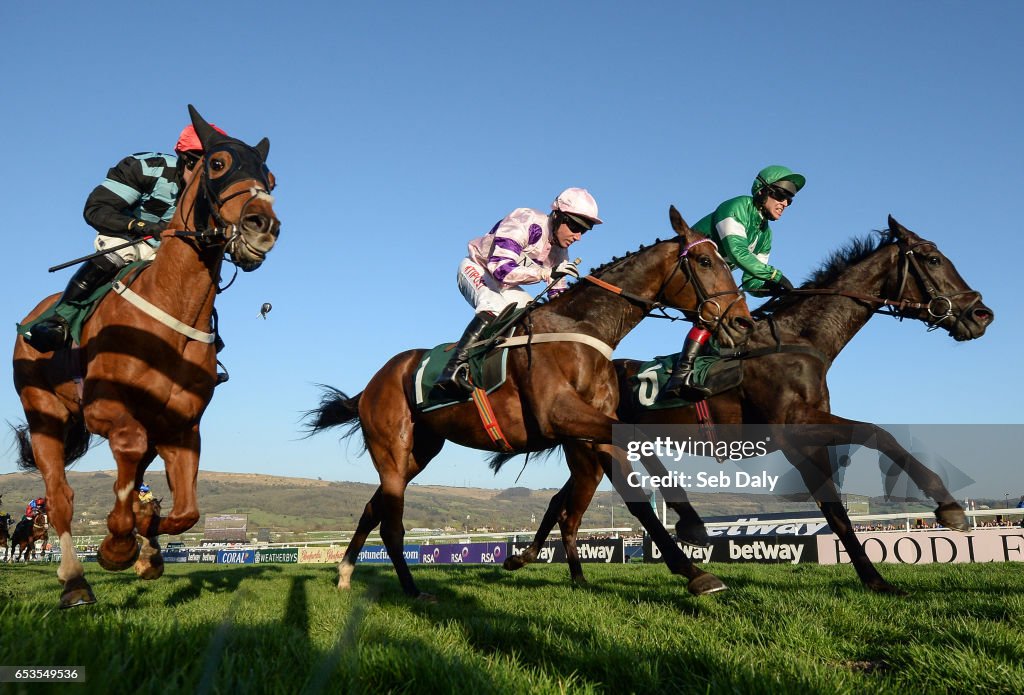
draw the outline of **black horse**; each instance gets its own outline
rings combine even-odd
[[[781,450],[799,473],[832,530],[842,542],[862,582],[873,591],[902,593],[882,578],[863,550],[836,488],[826,446],[842,443],[865,444],[885,454],[937,503],[936,517],[945,528],[968,531],[966,516],[938,476],[910,454],[887,432],[869,423],[848,420],[831,413],[826,375],[833,360],[875,313],[887,306],[895,317],[920,319],[931,329],[943,328],[957,341],[978,339],[995,316],[932,241],[925,241],[890,217],[889,228],[876,239],[855,240],[843,250],[833,254],[802,288],[753,312],[760,320],[748,344],[749,353],[762,355],[742,362],[742,386],[709,398],[707,404],[714,422],[732,424],[773,423],[802,426],[795,428],[774,428],[774,449]],[[529,550],[505,562],[506,569],[516,569],[536,559],[541,544],[557,520],[570,558],[570,571],[574,582],[584,580],[575,547],[576,531],[602,475],[591,446],[576,443],[564,446],[571,471],[590,470],[590,476],[579,472],[555,495]],[[641,424],[698,424],[696,406],[657,410],[640,409],[630,398],[621,398],[617,415],[622,422]],[[682,541],[702,545],[709,541],[701,519],[680,490],[666,500],[680,516],[675,530]],[[621,394],[627,393],[641,363],[633,360],[615,360]],[[499,467],[509,457],[495,456],[492,466]],[[663,467],[650,473],[663,476]]]
[[[0,518],[0,546],[3,550],[2,561],[6,561],[9,553],[10,529],[9,529],[12,518],[9,513],[5,513]]]

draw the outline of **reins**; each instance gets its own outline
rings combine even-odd
[[[893,299],[833,288],[800,288],[791,290],[781,297],[794,295],[801,296],[823,295],[828,296],[840,296],[871,304],[879,305],[872,312],[891,316],[901,321],[907,317],[906,312],[912,310],[925,310],[929,317],[925,322],[930,332],[939,328],[944,320],[955,316],[955,320],[948,330],[952,335],[953,330],[973,307],[981,301],[981,294],[973,289],[951,294],[941,294],[930,276],[917,260],[915,251],[919,246],[928,245],[935,246],[931,241],[922,240],[905,249],[900,250],[899,284],[896,292],[897,299]],[[913,274],[928,299],[923,302],[911,301],[903,297],[908,279]],[[965,306],[957,315],[953,313],[953,299],[963,295],[972,293],[977,295],[974,300]]]

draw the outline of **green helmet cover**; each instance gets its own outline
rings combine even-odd
[[[751,194],[756,196],[761,189],[766,185],[770,185],[779,181],[784,180],[790,181],[795,186],[797,191],[801,190],[806,182],[806,178],[802,175],[794,172],[788,168],[780,165],[770,165],[761,170],[757,175],[752,185]]]

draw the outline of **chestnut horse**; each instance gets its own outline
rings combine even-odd
[[[131,284],[133,305],[113,292],[104,297],[83,329],[80,346],[41,354],[19,337],[14,352],[14,379],[28,422],[17,430],[21,468],[40,470],[62,553],[57,577],[63,585],[60,607],[96,602],[75,551],[71,529],[74,494],[63,468],[86,451],[91,433],[107,439],[117,465],[114,506],[108,516],[108,530],[97,555],[102,568],[119,571],[133,565],[141,578],[158,578],[164,569],[156,536],[186,532],[199,518],[196,490],[200,450],[200,419],[213,395],[216,378],[216,360],[212,319],[222,263],[225,256],[245,272],[258,269],[278,238],[279,226],[269,193],[275,181],[265,165],[270,143],[266,138],[254,147],[217,132],[189,105],[190,117],[206,153],[196,174],[180,196],[173,220],[162,234],[159,254]],[[174,505],[168,517],[133,513],[133,500],[147,468],[157,455],[163,459]],[[24,321],[30,321],[56,300],[56,294],[41,302]]]
[[[744,359],[742,386],[711,397],[707,403],[716,424],[773,423],[801,425],[795,429],[772,428],[773,450],[780,450],[798,471],[831,528],[841,541],[862,583],[875,592],[903,593],[881,577],[864,552],[837,491],[825,446],[839,444],[865,444],[885,454],[937,503],[936,518],[945,528],[968,531],[965,514],[938,476],[905,450],[889,433],[869,423],[846,419],[831,413],[826,376],[831,363],[881,306],[891,306],[894,317],[919,319],[932,329],[943,328],[958,342],[980,338],[995,316],[933,243],[922,239],[889,217],[889,228],[875,245],[867,240],[853,242],[843,252],[835,253],[805,286],[753,312],[760,320],[747,346],[760,357]],[[564,447],[570,464],[593,472],[588,476],[574,476],[553,499],[529,550],[505,562],[506,569],[515,570],[534,560],[556,520],[561,529],[574,582],[584,581],[575,545],[577,530],[602,473],[586,448],[572,443]],[[630,398],[621,398],[617,415],[624,423],[696,425],[696,406],[654,410],[642,409]],[[709,541],[701,519],[682,493],[676,491],[676,500],[665,499],[680,516],[676,529],[681,541],[702,546]],[[620,389],[627,394],[642,362],[634,360],[615,360]],[[498,456],[492,465],[497,469],[508,457]],[[664,468],[651,473],[663,476]],[[774,352],[782,343],[784,352]]]
[[[48,531],[49,527],[48,516],[46,512],[40,512],[31,519],[26,518],[19,522],[11,538],[11,549],[10,553],[11,561],[19,562],[19,551],[21,561],[27,561],[37,556],[36,543],[41,540],[44,548],[48,540]]]
[[[536,337],[544,333],[581,334],[590,344],[563,337],[561,342],[537,342],[527,349],[513,349],[508,356],[508,376],[505,384],[489,395],[492,408],[509,448],[520,453],[539,450],[577,438],[610,444],[618,395],[615,372],[610,361],[611,350],[654,307],[667,306],[698,314],[728,346],[743,342],[752,326],[746,304],[715,244],[692,231],[673,206],[669,215],[677,235],[602,266],[558,297],[533,309],[518,325],[535,331]],[[404,493],[411,480],[439,453],[446,439],[467,447],[493,451],[500,449],[485,432],[474,405],[468,402],[420,413],[412,405],[414,375],[426,350],[416,349],[394,356],[370,381],[363,392],[351,398],[333,389],[324,395],[320,408],[309,412],[309,433],[350,422],[349,436],[359,425],[381,482],[365,509],[339,567],[338,588],[348,589],[356,560],[368,534],[380,524],[382,537],[406,595],[421,596],[402,554]],[[692,565],[649,509],[641,518],[666,557],[672,571],[690,578],[688,589],[696,595],[723,589],[724,583]],[[731,297],[723,312],[716,297]]]

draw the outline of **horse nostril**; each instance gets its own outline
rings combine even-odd
[[[971,314],[978,323],[985,324],[992,322],[994,319],[994,313],[986,307],[976,307]]]
[[[754,329],[754,323],[746,318],[738,317],[734,319],[734,323],[735,327],[742,331],[746,334],[752,333]]]
[[[242,223],[243,228],[248,232],[263,233],[267,231],[270,227],[270,220],[264,215],[253,214],[251,215],[247,215],[243,218]]]

